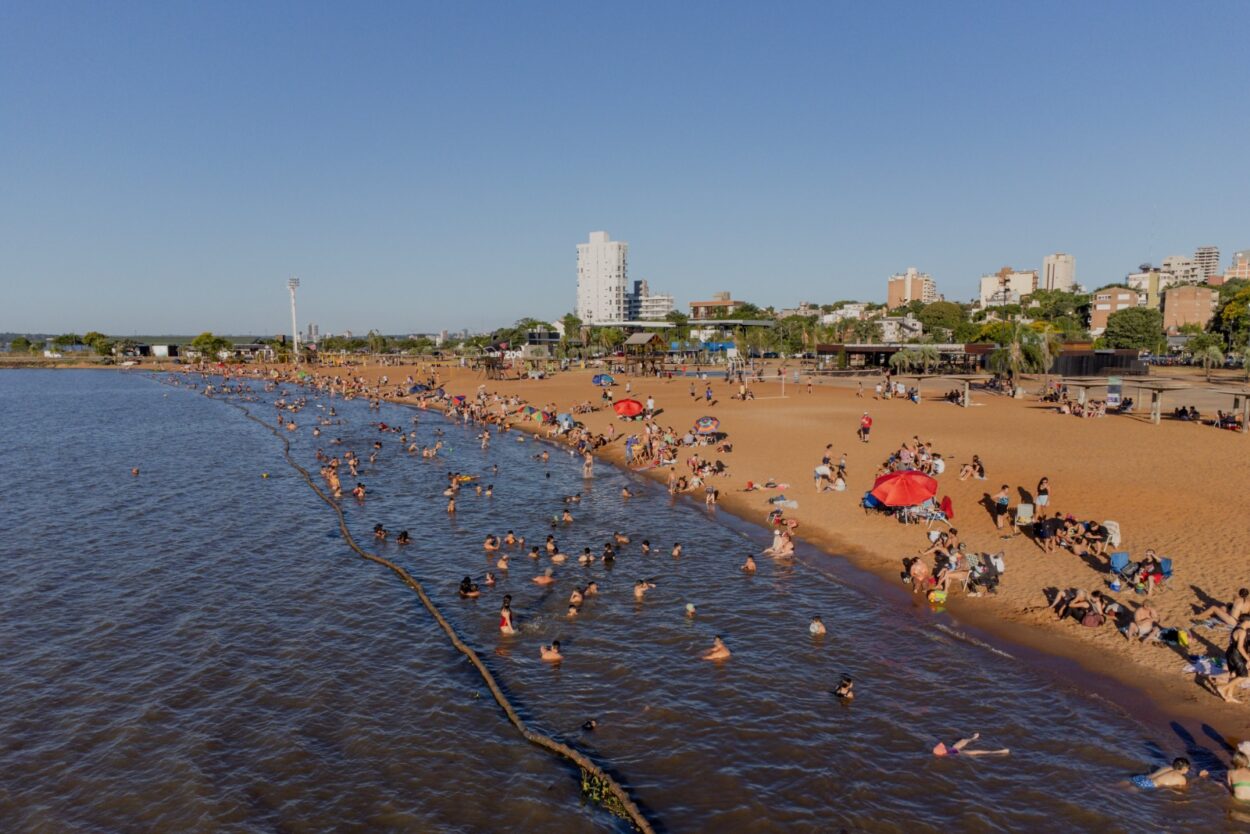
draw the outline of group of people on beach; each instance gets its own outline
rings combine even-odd
[[[1162,627],[1157,613],[1146,600],[1130,611],[1103,590],[1056,592],[1050,606],[1056,615],[1081,621],[1121,617],[1126,638],[1139,640],[1184,639],[1185,630]],[[1072,515],[1048,514],[1050,481],[1043,477],[1032,497],[1038,513],[1030,529],[1044,553],[1060,549],[1097,557],[1104,556],[1111,536],[1098,522],[1079,522]],[[916,588],[937,588],[946,592],[969,578],[965,545],[954,527],[930,537],[927,547],[907,567],[908,578]],[[1198,614],[1197,620],[1230,628],[1226,678],[1212,684],[1215,692],[1230,702],[1247,675],[1247,632],[1250,628],[1250,592],[1244,589],[1228,605],[1213,605]],[[522,400],[479,392],[475,397],[456,400],[445,397],[423,397],[419,407],[436,407],[466,424],[479,423],[501,435],[512,430],[512,421]],[[677,464],[676,450],[700,443],[649,420],[635,443],[635,460]],[[881,466],[883,471],[914,469],[935,476],[943,474],[946,464],[930,443],[914,437],[900,445]],[[335,377],[331,380],[300,380],[301,384],[348,399],[366,398],[375,411],[385,394],[362,378]],[[585,460],[584,475],[592,476],[591,455],[612,442],[611,436],[574,425],[553,435]],[[344,468],[357,478],[365,460],[348,448],[333,456],[316,450],[323,479],[336,499],[343,497],[339,471]],[[558,583],[557,568],[569,559],[551,534],[544,543],[525,554],[538,565],[545,559],[550,563],[532,581],[546,588]],[[510,560],[524,552],[525,538],[509,532],[503,539],[490,535],[483,545],[496,570],[507,575]],[[1132,781],[1142,789],[1184,786],[1192,771],[1188,761],[1181,759]],[[830,443],[816,472],[817,491],[844,489],[848,472],[845,452],[834,462]],[[618,559],[632,542],[626,533],[616,533],[597,556],[586,546],[576,559],[581,566]],[[1227,774],[1229,788],[1240,798],[1249,798],[1250,778],[1245,752],[1236,753]],[[588,600],[600,594],[597,582],[575,582],[569,590],[567,617],[579,618]],[[764,553],[781,559],[794,554],[794,524],[774,523],[774,542]],[[1150,552],[1139,564],[1135,576],[1148,595],[1163,581],[1158,558]],[[936,756],[969,756],[1006,754],[1008,750],[969,750],[976,734],[949,745],[939,744],[932,750]],[[289,430],[310,400],[279,397],[279,424]],[[510,594],[503,596],[499,617],[499,632],[507,637],[520,633]],[[724,473],[696,453],[685,460],[690,482]],[[459,584],[459,597],[476,599],[498,579],[488,570],[480,585],[469,575]],[[720,634],[700,657],[712,661],[726,661],[733,655]],[[543,662],[558,663],[565,659],[559,639],[540,646],[539,655]],[[960,470],[960,479],[985,479],[985,464],[976,456]],[[397,434],[400,448],[412,452],[417,432],[390,426],[378,430]],[[457,473],[449,473],[449,510],[469,482]],[[996,531],[1004,529],[1008,513],[996,509],[1010,488],[1005,484],[993,498]],[[653,579],[639,578],[631,588],[639,604],[656,585]],[[847,703],[854,697],[852,680],[845,676],[834,693]],[[573,525],[574,495],[555,520],[562,526]],[[332,409],[318,418],[314,436],[337,422]],[[826,633],[822,619],[814,615],[808,625],[813,637]],[[379,439],[367,453],[370,466],[376,463],[384,445]],[[872,423],[867,414],[859,429],[860,440],[868,441]],[[490,497],[491,487],[478,483],[471,487],[476,496]],[[389,532],[380,524],[374,527],[375,540],[389,541]],[[740,568],[745,574],[756,571],[754,557],[749,555]],[[356,499],[363,501],[367,491],[357,480]],[[395,543],[403,545],[412,539],[402,530]],[[675,543],[671,555],[680,559],[683,546]],[[652,552],[650,543],[641,541],[641,555]],[[686,616],[695,617],[694,603],[687,603]],[[930,555],[936,560],[931,570],[923,559]]]

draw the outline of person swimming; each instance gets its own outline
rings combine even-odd
[[[671,553],[674,558],[678,558],[682,556],[682,545],[679,543],[675,543],[672,549]]]
[[[642,601],[644,598],[647,591],[656,587],[653,583],[649,582],[644,579],[640,579],[634,584],[633,593],[636,601]]]
[[[1130,782],[1133,786],[1143,790],[1152,790],[1163,787],[1174,788],[1183,788],[1187,786],[1191,765],[1188,759],[1184,757],[1178,757],[1173,760],[1172,765],[1159,768],[1149,774],[1139,774],[1132,777]],[[1209,773],[1205,770],[1201,770],[1198,775],[1205,778]]]
[[[826,634],[827,630],[823,623],[821,617],[817,615],[812,617],[809,624],[809,633],[814,636],[818,636]]]
[[[397,543],[401,545],[405,545],[410,543],[410,536],[408,530],[402,530],[399,534],[397,538]]]
[[[838,686],[834,691],[833,694],[844,702],[848,702],[854,699],[853,684],[853,679],[848,675],[843,675]]]
[[[979,739],[980,733],[974,733],[971,737],[959,740],[949,747],[940,741],[933,749],[933,754],[938,757],[959,755],[968,756],[1003,755],[1009,754],[1009,749],[1005,748],[994,750],[967,750],[966,748],[970,743]]]
[[[620,532],[614,532],[613,537],[615,543],[619,545],[625,545],[631,542],[630,536]]]
[[[697,612],[696,607],[693,603],[687,603],[685,606],[685,616],[688,618],[694,618]]]
[[[461,598],[475,598],[480,596],[480,591],[477,585],[471,581],[471,577],[465,576],[462,580],[459,587],[458,593]]]
[[[644,539],[641,544],[641,553],[644,555],[649,555],[651,552],[651,546],[649,540]]]
[[[702,655],[702,660],[719,661],[727,659],[731,656],[731,652],[724,643],[722,638],[719,634],[715,636],[712,647]]]
[[[554,570],[551,568],[546,568],[543,574],[532,579],[535,584],[543,585],[543,586],[552,584],[555,581],[552,575]]]
[[[546,662],[558,663],[563,660],[559,640],[554,640],[550,646],[545,645],[540,648],[540,658]]]
[[[754,574],[757,570],[757,566],[752,556],[748,555],[744,564],[739,569],[745,573]]]

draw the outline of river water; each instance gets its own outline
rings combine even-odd
[[[675,832],[1153,831],[1222,830],[1234,824],[1225,794],[1210,783],[1146,796],[1123,785],[1125,778],[1185,752],[1198,759],[1216,743],[1138,715],[1020,655],[962,639],[957,624],[912,610],[899,592],[811,550],[787,565],[762,557],[754,577],[737,570],[746,555],[768,544],[764,530],[717,516],[605,463],[583,481],[580,461],[554,448],[547,464],[533,459],[541,444],[501,434],[483,451],[469,429],[421,411],[418,442],[448,446],[434,462],[402,453],[395,434],[380,434],[371,421],[409,426],[415,410],[391,404],[371,415],[363,403],[321,400],[345,421],[312,438],[316,404],[297,414],[292,453],[315,474],[314,452],[336,437],[365,457],[375,439],[384,443],[378,463],[361,470],[369,499],[343,502],[353,534],[368,548],[377,522],[393,532],[377,549],[419,578],[464,639],[478,650],[531,725],[579,747],[619,776],[661,830]],[[32,371],[0,374],[2,561],[0,565],[0,817],[12,831],[626,831],[629,826],[580,797],[576,770],[521,739],[413,594],[387,570],[355,557],[338,536],[335,516],[283,460],[279,440],[230,405],[137,373]],[[496,587],[467,602],[454,593],[460,577],[495,569],[480,547],[485,535],[512,529],[536,544],[553,531],[566,552],[599,551],[615,529],[635,537],[611,568],[557,565],[551,590],[529,581],[544,568],[518,551]],[[975,731],[987,746],[1012,748],[1009,758],[938,760],[929,749]],[[441,493],[448,471],[482,473],[495,495],[464,494],[450,519]],[[569,590],[593,577],[602,589],[574,622],[565,617]],[[496,629],[501,594],[512,593],[521,635],[503,638]],[[721,666],[697,659],[720,633],[735,655]],[[843,672],[855,676],[857,700],[845,707],[829,694]],[[574,524],[551,530],[563,495],[579,493]],[[538,660],[539,645],[559,638],[567,660],[555,668]],[[810,615],[821,614],[830,632],[820,640],[806,632]],[[639,605],[630,591],[639,576],[657,585]],[[273,425],[273,406],[254,401],[244,405]],[[413,535],[406,548],[392,542],[400,528]],[[626,483],[641,494],[627,502],[618,495]],[[639,555],[645,537],[657,554]]]

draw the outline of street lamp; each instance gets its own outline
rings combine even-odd
[[[293,277],[288,280],[288,287],[290,296],[294,358],[295,364],[298,365],[300,361],[299,344],[299,337],[296,310],[296,291],[300,284],[300,280],[296,277]]]

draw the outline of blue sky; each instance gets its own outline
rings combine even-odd
[[[1250,61],[1245,57],[1250,3],[733,3],[124,3],[8,2],[0,6],[0,331],[276,332],[289,328],[285,279],[301,277],[301,319],[339,330],[399,332],[498,326],[525,315],[554,318],[574,307],[575,245],[598,228],[630,243],[630,273],[685,303],[722,289],[761,304],[884,298],[886,276],[911,265],[929,271],[949,298],[970,299],[979,276],[1006,264],[1033,269],[1052,250],[1076,254],[1079,281],[1091,286],[1120,278],[1138,264],[1214,243],[1227,253],[1250,246]]]

